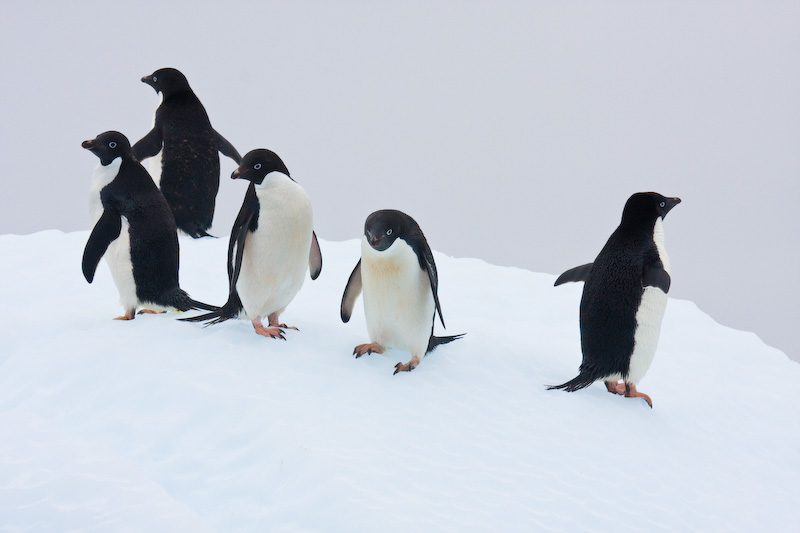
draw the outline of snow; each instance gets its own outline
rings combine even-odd
[[[91,286],[80,275],[80,257],[89,233],[48,231],[26,236],[0,235],[0,321],[0,531],[503,531],[570,530],[711,531],[788,530],[800,523],[800,366],[753,335],[720,326],[690,302],[670,299],[654,364],[638,388],[653,397],[654,406],[608,394],[600,383],[573,394],[544,389],[576,376],[580,358],[577,318],[581,284],[553,288],[554,276],[435,254],[440,276],[440,298],[449,334],[467,332],[465,338],[437,349],[412,372],[392,376],[395,363],[408,360],[409,353],[390,352],[353,359],[353,346],[368,341],[360,299],[350,323],[342,324],[338,315],[342,291],[359,255],[358,241],[321,242],[324,264],[320,279],[307,282],[281,319],[301,331],[287,331],[287,342],[258,337],[248,321],[231,321],[208,328],[176,321],[176,313],[140,316],[131,323],[110,320],[121,313],[116,290],[104,262]],[[181,284],[194,298],[219,304],[225,300],[227,239],[181,239]],[[674,284],[681,283],[680,258],[674,257]]]

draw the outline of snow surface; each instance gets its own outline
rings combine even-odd
[[[131,323],[110,320],[121,313],[118,296],[104,262],[91,286],[81,277],[80,259],[89,232],[44,232],[27,236],[0,235],[0,324],[0,531],[511,531],[554,530],[729,531],[785,531],[800,524],[800,366],[753,335],[720,326],[689,301],[669,300],[656,359],[639,388],[653,397],[653,410],[644,401],[609,395],[600,383],[572,394],[544,389],[576,376],[580,355],[577,318],[581,284],[553,288],[554,276],[435,254],[440,276],[440,297],[450,334],[466,332],[466,338],[439,348],[410,373],[391,375],[395,364],[410,357],[402,351],[353,359],[352,347],[368,340],[361,302],[348,325],[337,314],[345,282],[359,255],[358,241],[321,242],[324,264],[320,279],[307,282],[282,319],[301,330],[288,332],[286,342],[258,337],[247,321],[231,321],[208,328],[176,321],[176,313],[140,316]],[[194,298],[219,304],[225,300],[225,238],[181,241],[181,284]],[[674,282],[680,283],[680,266],[676,260]]]

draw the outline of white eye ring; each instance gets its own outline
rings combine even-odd
[[[254,169],[257,170],[261,169],[262,166],[261,163],[257,163],[254,165]]]
[[[387,236],[392,234],[392,230],[393,231],[391,228],[387,230],[386,233]]]
[[[663,200],[660,204],[660,207],[663,208],[665,207],[665,203]]]
[[[152,78],[153,82],[157,82],[157,76],[153,76]]]
[[[117,144],[117,143],[113,141],[109,143],[109,147],[113,149],[116,148]]]

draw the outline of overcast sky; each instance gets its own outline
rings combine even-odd
[[[96,160],[79,143],[111,128],[124,132],[133,143],[148,132],[159,97],[139,78],[167,65],[183,70],[216,127],[242,153],[261,147],[276,151],[313,200],[316,231],[323,240],[359,238],[367,214],[381,208],[399,208],[417,219],[434,250],[554,274],[593,259],[617,225],[626,199],[634,192],[652,190],[684,200],[665,220],[666,244],[673,270],[672,297],[691,300],[722,324],[753,332],[799,361],[800,351],[794,330],[800,318],[800,222],[800,3],[792,1],[427,2],[392,2],[85,2],[3,2],[0,11],[2,74],[0,168],[4,171],[0,232],[24,234],[52,228],[69,231],[90,229],[87,203],[88,185]],[[236,165],[225,158],[213,234],[228,235],[246,185],[227,179]],[[68,305],[54,299],[52,310]]]

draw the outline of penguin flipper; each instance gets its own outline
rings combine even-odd
[[[120,214],[116,209],[110,208],[106,208],[98,221],[95,225],[86,244],[82,261],[82,271],[87,282],[92,283],[99,262],[111,243],[118,238],[121,232],[122,223]]]
[[[443,317],[438,296],[438,273],[435,264],[432,252],[426,240],[423,243],[423,247],[421,260],[428,275],[430,282],[435,304],[435,308],[439,315],[442,326],[446,328]]]
[[[583,281],[585,282],[594,263],[589,263],[567,270],[558,277],[553,286],[558,286],[567,282],[579,282]]]
[[[650,286],[659,288],[666,294],[669,290],[671,283],[671,276],[666,272],[662,266],[651,266],[653,267],[644,266],[642,285],[646,287]]]
[[[135,157],[138,161],[142,161],[157,154],[161,151],[163,143],[159,128],[155,126],[151,131],[133,145],[132,149]]]
[[[214,140],[217,148],[219,152],[235,161],[238,164],[240,164],[242,159],[241,156],[232,144],[228,141],[220,134],[215,130],[213,132],[214,136]]]
[[[346,287],[344,291],[340,308],[340,315],[343,322],[346,323],[350,320],[355,302],[362,290],[361,264],[361,260],[359,259],[348,280]]]
[[[316,280],[320,274],[322,269],[322,257],[320,247],[315,232],[312,230],[312,239],[309,257],[309,261],[310,275],[312,280]]]

